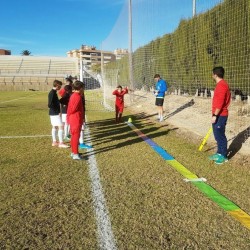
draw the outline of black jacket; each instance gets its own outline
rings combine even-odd
[[[58,115],[60,112],[60,103],[57,95],[57,91],[53,89],[49,92],[48,97],[48,101],[49,115]]]

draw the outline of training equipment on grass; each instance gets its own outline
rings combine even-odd
[[[200,178],[195,174],[190,171],[184,166],[179,162],[171,155],[144,134],[137,128],[131,123],[127,123],[130,128],[140,137],[156,152],[165,160],[166,160],[167,164],[171,166],[187,179],[186,180],[194,185],[204,194],[210,199],[223,209],[229,214],[236,219],[246,227],[250,230],[250,215],[245,212],[238,206],[227,198],[214,189],[213,187],[204,182],[207,180],[203,177]]]
[[[210,128],[203,140],[201,144],[202,145],[200,145],[198,150],[201,151],[203,147],[206,143],[212,131],[212,127],[210,127]]]
[[[132,123],[132,118],[130,117],[129,116],[128,123]]]
[[[186,182],[205,182],[208,180],[206,178],[202,177],[201,178],[191,179],[186,179],[188,178],[182,179]]]

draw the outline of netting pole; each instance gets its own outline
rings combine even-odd
[[[102,81],[103,95],[103,104],[105,108],[106,106],[106,88],[105,90],[106,86],[104,76],[104,60],[103,51],[101,48],[101,77]]]
[[[133,80],[133,60],[132,55],[133,57],[132,40],[132,0],[129,0],[129,32],[129,58],[128,56],[129,62],[129,70],[130,88],[132,93],[130,93],[130,102],[133,102],[134,83]]]
[[[80,81],[83,82],[83,60],[80,56]]]
[[[196,14],[196,0],[193,0],[193,18]]]

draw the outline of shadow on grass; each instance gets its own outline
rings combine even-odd
[[[228,158],[230,159],[234,157],[237,152],[241,149],[243,144],[250,136],[250,125],[249,127],[238,134],[233,140],[228,149]]]
[[[173,112],[165,116],[164,115],[164,119],[170,118],[171,117],[182,111],[187,108],[193,106],[195,104],[194,99],[191,99],[190,101],[178,108]]]
[[[108,146],[104,145],[102,148],[94,149],[94,151],[88,153],[88,155],[100,153],[124,147],[138,143],[142,142],[142,139],[136,135],[136,133],[125,123],[114,124],[114,119],[108,119],[104,120],[99,120],[92,122],[87,123],[91,129],[91,139],[88,139],[93,143],[93,147],[104,144],[109,143],[113,144]],[[166,129],[162,130],[161,127],[154,126],[150,123],[144,123],[143,119],[141,119],[136,121],[132,124],[141,129],[143,133],[151,139],[166,135],[171,131],[178,128]],[[125,116],[124,119],[126,121],[131,116]],[[133,114],[132,119],[136,117],[137,116]],[[88,143],[88,140],[85,141]]]

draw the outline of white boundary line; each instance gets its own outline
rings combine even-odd
[[[99,172],[97,165],[96,159],[94,154],[91,154],[88,156],[89,174],[91,180],[92,190],[92,195],[94,206],[96,216],[98,232],[98,237],[100,249],[105,250],[115,250],[117,249],[113,233],[111,224],[108,213],[108,208],[107,208],[105,199],[100,179]],[[89,141],[91,146],[90,130],[89,132],[88,126],[85,126],[85,129],[86,137]],[[92,147],[91,149],[87,149],[88,152],[93,152],[94,150]]]
[[[115,241],[110,220],[108,213],[108,209],[106,205],[106,201],[103,192],[98,169],[96,159],[94,154],[91,154],[88,156],[89,174],[91,181],[92,195],[95,213],[96,215],[98,234],[99,245],[101,250],[117,250]],[[0,138],[6,138],[10,139],[15,138],[31,138],[46,137],[50,137],[51,135],[30,135],[25,136],[0,136]],[[85,133],[86,137],[90,143],[91,146],[91,141],[90,132],[87,126],[85,124]],[[95,150],[92,148],[87,150],[88,152],[92,152]]]
[[[0,136],[0,139],[5,139],[20,138],[34,138],[47,137],[51,137],[51,135],[25,135],[23,136]]]

